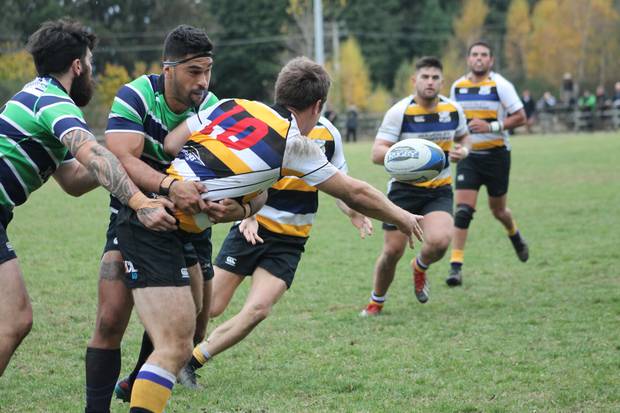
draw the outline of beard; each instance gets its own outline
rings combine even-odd
[[[90,71],[84,71],[78,76],[74,79],[70,89],[69,95],[78,107],[85,107],[90,101],[94,93],[95,83],[91,76]]]

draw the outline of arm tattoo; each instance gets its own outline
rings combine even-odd
[[[84,164],[101,185],[118,198],[123,204],[127,204],[131,197],[138,189],[129,178],[126,172],[117,158],[107,149],[99,144],[91,145],[87,158]],[[78,129],[68,133],[63,138],[64,143],[74,155],[88,142],[96,140],[93,135],[85,131]]]

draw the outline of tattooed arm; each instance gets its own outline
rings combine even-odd
[[[129,178],[117,158],[108,150],[97,142],[92,134],[82,129],[76,129],[64,135],[62,140],[79,162],[85,166],[100,184],[119,199],[122,203],[131,206],[136,212],[139,220],[147,227],[154,230],[172,230],[176,228],[176,219],[166,212],[165,207],[172,207],[172,203],[165,198],[150,199],[143,195]]]

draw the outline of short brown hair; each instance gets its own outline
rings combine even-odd
[[[321,108],[326,101],[331,81],[329,75],[323,67],[315,62],[305,57],[297,57],[288,62],[281,70],[276,81],[275,88],[275,102],[280,105],[294,108],[300,110],[304,110],[313,105],[319,100],[321,101]]]
[[[415,65],[415,70],[420,70],[421,68],[425,68],[430,67],[440,69],[438,70],[443,71],[443,67],[441,61],[437,58],[433,56],[424,56],[417,61]]]

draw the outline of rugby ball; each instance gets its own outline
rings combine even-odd
[[[384,159],[384,165],[386,170],[395,180],[413,183],[420,183],[432,180],[442,171],[445,165],[445,155],[443,150],[436,144],[426,139],[410,138],[398,142],[391,146],[387,152]]]

